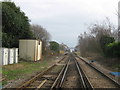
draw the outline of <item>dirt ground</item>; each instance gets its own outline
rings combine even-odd
[[[94,60],[103,67],[107,68],[107,69],[115,72],[120,71],[120,65],[119,67],[120,63],[120,62],[118,58],[112,58],[98,57],[87,57],[88,60]]]
[[[35,76],[37,74],[41,72],[42,71],[36,71],[38,72],[34,72],[31,74],[27,74],[29,75],[21,76],[23,77],[16,80],[12,80],[8,81],[8,84],[2,87],[5,88],[15,88],[20,86],[21,84]],[[51,61],[48,66],[48,67],[54,64],[59,61],[59,60],[63,58],[63,56],[58,56],[60,57],[55,57],[53,61],[52,59]],[[43,69],[44,71],[44,66]],[[40,62],[42,62],[41,60]],[[39,63],[39,62],[38,61],[38,63]]]
[[[118,82],[120,83],[120,76],[114,76],[109,73],[112,72],[120,72],[120,67],[117,67],[118,64],[120,64],[120,60],[119,62],[118,59],[108,59],[102,58],[98,60],[97,60],[93,63],[92,64],[101,70],[106,74],[110,76],[110,77],[114,79]],[[89,58],[86,60],[91,60]],[[115,66],[116,64],[116,68]]]
[[[69,64],[69,67],[67,68],[69,68],[67,72],[67,74],[65,80],[63,84],[63,87],[61,88],[66,88],[70,89],[75,88],[81,88],[80,85],[79,78],[80,80],[79,75],[77,69],[75,65],[75,64],[74,60],[71,60]]]
[[[57,66],[56,66],[51,70],[49,71],[51,72],[48,72],[41,77],[48,80],[46,82],[41,88],[42,89],[48,89],[46,90],[50,89],[57,77],[61,70],[63,66],[63,64],[64,66],[67,60],[67,56],[65,59],[58,63],[57,62]]]
[[[103,77],[105,76],[103,76],[95,70],[86,64],[86,63],[79,59],[76,59],[80,62],[79,63],[85,72],[89,79],[94,88],[116,88],[116,86],[107,79]]]

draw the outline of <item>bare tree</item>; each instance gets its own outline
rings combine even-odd
[[[118,18],[118,24],[117,33],[118,31],[117,36],[117,40],[120,41],[120,0],[118,3],[118,10],[116,10],[116,14]]]
[[[50,35],[48,31],[47,33],[47,30],[41,26],[39,25],[31,25],[31,30],[32,30],[34,34],[36,39],[39,39],[43,41],[49,41],[51,36]]]
[[[89,27],[88,29],[90,30],[91,34],[93,34],[96,38],[99,42],[99,40],[103,35],[104,35],[112,37],[114,36],[112,32],[114,32],[116,30],[114,26],[110,21],[110,19],[106,17],[106,20],[102,21],[104,22],[94,24]]]
[[[41,40],[43,44],[43,54],[45,54],[47,50],[49,41],[50,41],[51,35],[50,34],[46,29],[39,25],[31,25],[31,30],[33,31],[35,38]]]
[[[114,26],[110,21],[109,18],[105,18],[107,19],[105,20],[101,23],[99,23],[93,24],[88,27],[89,33],[85,32],[83,33],[85,34],[80,34],[78,38],[79,42],[79,46],[81,54],[85,56],[87,55],[88,57],[87,53],[89,52],[90,53],[96,53],[101,54],[103,53],[102,50],[100,41],[103,36],[105,36],[117,38],[116,35],[116,33],[117,35],[116,30]]]
[[[84,32],[84,34],[82,34],[78,37],[79,41],[79,49],[82,56],[89,56],[89,53],[101,53],[101,49],[97,42],[95,37],[89,33]]]

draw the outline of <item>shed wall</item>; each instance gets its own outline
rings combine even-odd
[[[42,47],[41,46],[42,42],[39,46],[39,41],[37,40],[19,40],[19,54],[20,58],[27,60],[30,60],[35,61],[40,60],[42,55],[41,56],[42,52],[43,51],[39,51],[43,49],[41,49]]]

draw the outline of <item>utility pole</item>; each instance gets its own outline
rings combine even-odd
[[[120,41],[120,0],[118,3],[118,41]]]

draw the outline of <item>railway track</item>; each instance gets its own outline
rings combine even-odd
[[[75,56],[71,55],[68,61],[59,74],[51,88],[51,90],[54,90],[55,88],[64,89],[68,88],[69,89],[70,88],[75,89],[75,88],[79,89],[83,88],[86,89],[84,88],[88,89],[89,88],[91,90],[93,90],[93,88],[86,75],[75,58],[73,57]]]
[[[26,82],[17,89],[18,90],[22,90],[27,88],[34,89],[43,89],[43,88],[45,89],[52,90],[60,88],[60,89],[69,88],[86,88],[93,89],[92,86],[89,81],[83,70],[81,68],[79,64],[76,59],[75,59],[73,55],[68,56],[70,57],[65,57],[68,59],[66,59],[66,64],[63,64],[61,63],[61,66],[60,64],[56,67],[55,67],[56,65],[51,66],[50,68],[34,77],[28,81]],[[61,61],[61,62],[65,63],[65,62],[64,62],[65,58]],[[68,84],[69,82],[69,86]]]
[[[79,62],[81,60],[83,61],[78,63],[85,63],[85,65],[87,65],[89,71],[93,72],[95,77],[99,79],[96,80],[96,85],[93,85],[94,88],[120,88],[120,84],[116,81],[107,75],[97,68],[85,60],[84,59],[84,58],[77,56],[75,57],[78,58]],[[87,76],[89,76],[89,74],[87,72],[86,70]],[[91,78],[91,82],[93,82],[93,81]],[[86,66],[82,67],[85,68],[85,67]],[[87,68],[86,67],[86,69],[87,69]],[[91,69],[91,70],[90,71],[90,69]],[[90,79],[90,78],[89,77],[89,79]],[[103,81],[102,82],[102,80],[103,80]],[[93,83],[93,84],[94,84],[95,83]],[[102,84],[101,85],[101,83],[102,83]]]
[[[24,83],[19,87],[16,89],[19,90],[30,89],[28,88],[32,89],[36,89],[36,90],[44,87],[43,86],[45,87],[44,88],[49,88],[54,81],[57,76],[59,73],[59,72],[64,65],[65,62],[68,57],[69,56],[66,56],[64,57],[55,64],[51,65],[53,66],[48,67],[48,69],[40,73],[29,80]],[[45,86],[44,85],[46,84],[47,82],[47,85]]]
[[[76,89],[74,88],[81,89],[85,89],[94,90],[96,88],[93,83],[94,79],[93,81],[86,72],[87,71],[91,70],[89,71],[93,72],[93,76],[98,74],[98,79],[103,79],[107,81],[107,83],[111,83],[107,86],[103,88],[111,88],[110,85],[113,85],[113,88],[120,88],[120,84],[115,81],[108,76],[106,75],[98,69],[87,62],[81,57],[77,56],[73,54],[69,54],[69,55],[65,57],[56,64],[55,64],[50,67],[45,71],[32,78],[32,79],[26,82],[17,89],[18,90],[22,90],[28,88],[32,88],[36,90],[39,89],[46,89],[50,90],[59,89]],[[100,88],[103,86],[100,86],[100,83],[104,83],[102,85],[106,86],[105,85],[104,81],[100,80],[102,81],[97,80],[97,82],[94,82],[101,87],[96,87],[98,88]],[[82,64],[83,62],[86,66],[87,64],[87,69],[85,66],[84,68]]]

